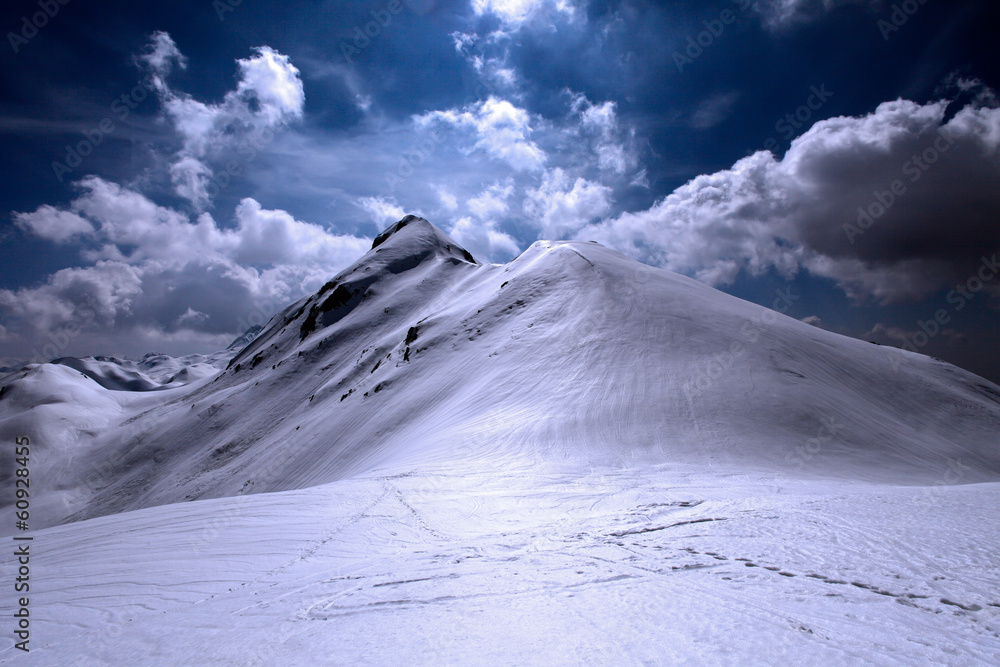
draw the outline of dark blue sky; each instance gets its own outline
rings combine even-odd
[[[375,234],[404,213],[422,213],[484,260],[506,261],[540,238],[592,238],[643,261],[686,273],[742,297],[770,306],[778,289],[799,295],[789,314],[848,335],[916,348],[1000,381],[1000,354],[996,346],[1000,277],[992,259],[1000,246],[1000,118],[995,41],[1000,15],[996,2],[797,0],[694,2],[587,2],[583,0],[412,0],[272,3],[228,0],[164,3],[9,2],[3,11],[0,180],[0,365],[45,356],[215,350],[242,327],[316,287],[360,254]]]

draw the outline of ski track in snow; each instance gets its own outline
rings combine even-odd
[[[26,657],[8,647],[0,656],[4,664],[120,664],[120,656],[137,656],[133,664],[384,664],[401,655],[418,664],[642,662],[764,664],[780,659],[836,662],[993,664],[1000,655],[1000,575],[994,548],[1000,531],[988,509],[1000,500],[1000,484],[947,488],[928,500],[927,488],[785,482],[774,479],[720,481],[703,473],[640,469],[597,469],[583,477],[559,467],[511,466],[501,470],[492,462],[374,475],[299,491],[164,506],[43,530],[35,536],[37,587],[33,597],[36,648]],[[928,522],[934,513],[966,517],[964,524]]]

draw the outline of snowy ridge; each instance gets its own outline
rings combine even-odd
[[[812,477],[931,484],[958,460],[965,482],[1000,480],[1000,387],[934,359],[835,335],[724,294],[682,276],[641,265],[595,243],[538,242],[506,266],[483,265],[428,221],[408,216],[378,237],[371,251],[319,290],[276,315],[253,341],[232,358],[223,374],[197,380],[158,401],[124,404],[99,428],[82,433],[72,452],[73,467],[59,463],[58,490],[67,507],[59,522],[186,500],[303,488],[382,468],[469,458],[488,460],[514,455],[536,460],[572,460],[582,467],[628,462],[695,464]],[[74,479],[72,470],[104,470],[97,485]],[[113,421],[127,415],[127,430],[116,428]]]

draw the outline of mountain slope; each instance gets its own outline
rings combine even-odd
[[[68,465],[45,491],[59,496],[66,508],[47,519],[55,523],[179,501],[308,487],[371,471],[467,460],[489,467],[499,460],[561,461],[585,471],[596,465],[651,464],[696,465],[738,475],[753,470],[794,477],[933,484],[960,470],[962,483],[1000,480],[1000,387],[931,358],[835,335],[716,291],[683,276],[641,265],[595,243],[537,242],[507,266],[483,265],[428,221],[408,216],[377,237],[371,251],[313,295],[281,311],[219,374],[138,402],[106,427],[80,436]]]
[[[526,465],[509,456],[488,465],[472,460],[360,476],[306,489],[166,505],[33,531],[31,653],[14,650],[11,635],[0,646],[0,665],[119,665],[208,665],[243,667],[332,664],[483,665],[675,664],[720,665],[996,665],[1000,656],[1000,568],[996,556],[1000,526],[995,520],[1000,484],[906,487],[813,480],[791,483],[763,474],[724,475],[710,469],[676,465],[598,467],[583,472],[569,461]],[[9,572],[17,566],[11,548],[0,559]]]

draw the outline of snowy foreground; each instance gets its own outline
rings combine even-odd
[[[35,649],[28,655],[0,654],[5,663],[48,665],[152,664],[169,665],[471,664],[996,664],[1000,658],[999,484],[928,488],[788,482],[726,470],[608,469],[582,474],[508,460],[379,474],[298,491],[168,505],[45,530],[36,535]]]
[[[482,265],[429,222],[408,217],[378,237],[371,253],[220,354],[176,359],[157,354],[136,362],[104,358],[64,359],[0,376],[0,442],[31,438],[31,652],[17,651],[10,631],[0,638],[0,663],[52,665],[579,664],[1000,664],[1000,442],[1000,387],[942,361],[835,335],[665,271],[650,269],[596,244],[538,242],[506,266]],[[4,494],[0,536],[14,532],[12,499]],[[1,551],[5,583],[13,580],[12,548]],[[14,488],[7,460],[0,467],[0,485]],[[795,297],[787,291],[775,295],[779,312]],[[13,593],[4,583],[4,610]]]

